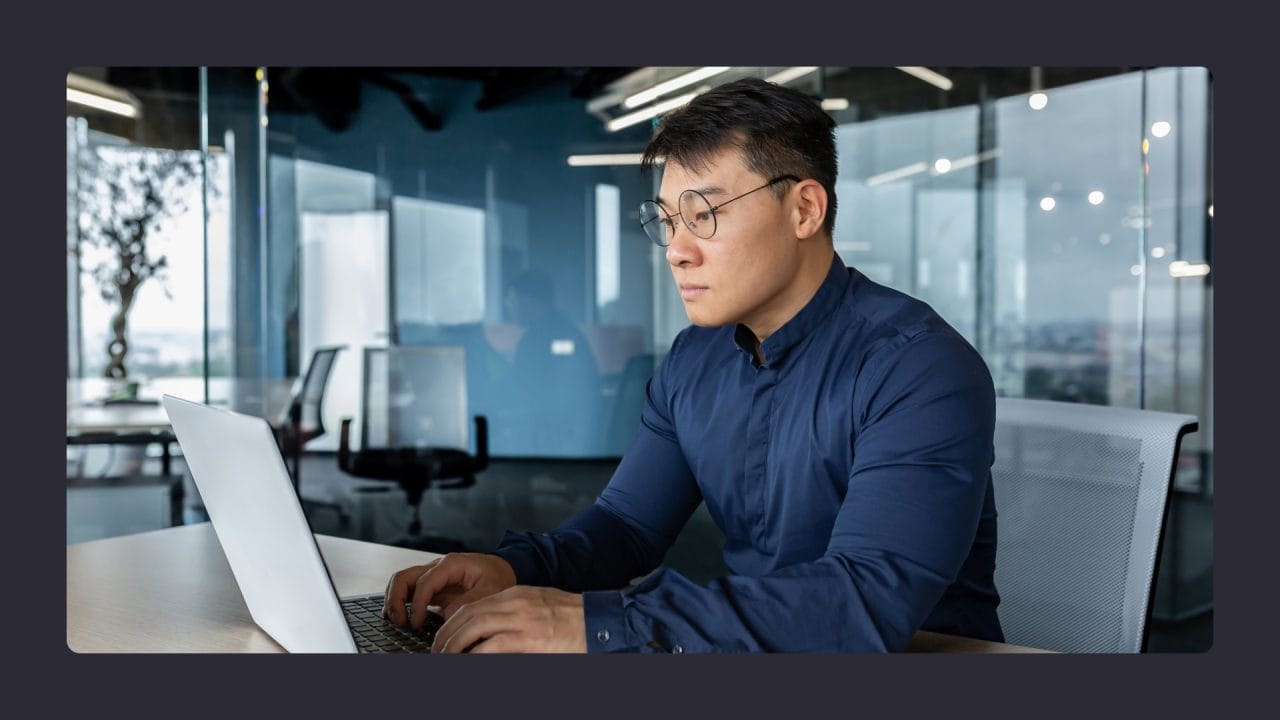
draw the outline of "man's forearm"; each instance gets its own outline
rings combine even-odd
[[[621,588],[635,578],[650,572],[661,560],[662,551],[645,540],[632,528],[597,502],[581,511],[559,528],[548,533],[506,532],[498,548],[493,553],[507,561],[515,572],[519,584],[555,587],[573,592]]]

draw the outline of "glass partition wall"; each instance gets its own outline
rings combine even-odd
[[[206,365],[206,231],[225,247],[227,231],[223,193],[228,165],[225,155],[202,152],[199,131],[198,73],[196,69],[123,68],[112,75],[106,68],[79,68],[68,74],[67,156],[68,260],[68,380],[84,381],[84,396],[139,391],[140,386],[179,387],[202,396]],[[110,78],[131,88],[126,91],[105,81]]]
[[[625,73],[625,69],[508,71],[261,68],[209,70],[209,126],[216,129],[235,111],[260,103],[261,115],[236,133],[237,154],[256,141],[246,183],[264,192],[236,188],[234,196],[250,206],[236,210],[235,300],[252,311],[235,311],[235,359],[269,378],[303,372],[315,347],[343,344],[327,390],[325,426],[336,429],[342,416],[357,419],[351,437],[358,438],[361,347],[394,344],[459,346],[467,353],[468,412],[488,416],[491,454],[509,457],[617,457],[638,424],[638,395],[653,363],[652,258],[632,211],[652,190],[635,165],[570,165],[568,156],[642,148],[650,128],[644,124],[613,134],[584,109],[583,93]],[[335,432],[312,444],[318,451],[336,447]]]

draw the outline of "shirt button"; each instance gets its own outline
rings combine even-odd
[[[597,639],[602,643],[607,643],[611,637],[609,631],[606,629],[601,629],[597,635]]]
[[[683,653],[683,648],[678,644],[673,647],[671,652],[675,654],[679,654]]]

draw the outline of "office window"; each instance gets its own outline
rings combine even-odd
[[[870,278],[901,289],[941,309],[948,308],[947,319],[971,341],[975,340],[974,280],[977,234],[977,188],[975,180],[979,162],[976,107],[960,108],[843,124],[837,128],[837,150],[841,162],[836,191],[840,202],[834,236],[836,250],[846,262],[864,271]]]
[[[1182,409],[1203,414],[1185,383],[1203,387],[1204,376],[1192,369],[1204,351],[1202,311],[1206,302],[1203,283],[1177,278],[1205,258],[1205,131],[1207,78],[1202,69],[1172,68],[1098,79],[1049,89],[1044,105],[1029,103],[1029,93],[994,99],[985,104],[844,123],[837,130],[841,166],[837,187],[841,202],[834,243],[844,259],[871,277],[928,301],[986,356],[1000,394],[1115,405],[1173,408],[1172,393],[1182,393]],[[1162,118],[1176,115],[1181,135],[1171,134]],[[1176,363],[1182,382],[1174,382]]]
[[[199,152],[138,147],[98,133],[78,131],[71,155],[79,160],[74,170],[75,190],[69,191],[71,264],[77,272],[68,281],[76,296],[70,297],[68,318],[72,352],[68,368],[76,376],[90,378],[111,377],[134,380],[187,379],[195,390],[204,374],[204,352],[205,200],[201,184],[202,164]],[[227,237],[225,204],[217,201],[227,184],[225,159],[211,154],[206,165],[214,200],[208,210],[208,233],[215,238]],[[139,219],[145,229],[129,236]],[[160,202],[148,202],[149,195],[161,198]]]

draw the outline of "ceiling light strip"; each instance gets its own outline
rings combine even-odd
[[[707,88],[700,88],[699,90],[674,98],[656,104],[632,113],[610,120],[607,124],[608,131],[613,132],[639,123],[669,111],[687,103]]]
[[[998,157],[999,153],[999,149],[993,149],[977,154],[968,156],[955,160],[951,161],[950,170],[952,171],[964,168]]]
[[[1169,266],[1169,272],[1171,276],[1176,278],[1197,277],[1208,275],[1210,271],[1210,266],[1206,263],[1202,262],[1196,263],[1191,263],[1184,261],[1172,261]]]
[[[792,67],[765,78],[766,82],[774,83],[783,85],[805,76],[819,69],[818,65],[811,67]]]
[[[622,165],[640,165],[643,153],[627,153],[625,154],[600,154],[570,155],[567,159],[567,165],[575,167]]]
[[[131,118],[137,117],[138,113],[137,109],[129,103],[114,100],[68,87],[65,92],[67,101]]]
[[[896,66],[899,70],[911,75],[923,81],[933,85],[945,91],[951,90],[953,86],[953,82],[948,78],[940,74],[925,67],[915,66]]]
[[[868,186],[874,186],[890,182],[924,172],[929,168],[928,164],[922,161],[866,178],[865,183]]]
[[[639,107],[657,98],[674,91],[694,84],[718,74],[725,72],[732,68],[727,67],[704,67],[657,84],[647,89],[634,94],[626,98],[623,102],[623,106],[628,109]]]

